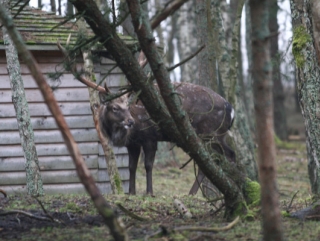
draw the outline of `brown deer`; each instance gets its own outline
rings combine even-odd
[[[105,102],[105,95],[109,94],[100,92],[100,98],[101,102],[100,111],[100,125],[102,133],[112,141],[114,146],[123,146],[127,147],[129,158],[129,169],[130,173],[129,186],[129,194],[136,194],[136,187],[135,183],[137,166],[140,153],[142,147],[145,154],[145,163],[147,187],[145,191],[149,194],[153,194],[152,176],[152,170],[158,141],[172,141],[169,137],[164,134],[159,128],[150,118],[143,104],[139,100],[129,105],[127,94],[111,101]],[[189,116],[192,125],[199,136],[213,140],[212,148],[222,154],[225,154],[229,161],[235,162],[235,155],[232,149],[226,143],[225,138],[228,131],[231,127],[234,119],[234,111],[230,103],[212,90],[205,87],[189,83],[174,83],[175,88],[181,99],[182,106]],[[202,181],[203,175],[200,171],[197,179],[190,193],[193,194],[198,190],[198,181]]]

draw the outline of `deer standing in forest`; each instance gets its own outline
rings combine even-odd
[[[127,94],[113,100],[105,102],[105,96],[110,93],[100,93],[100,98],[101,102],[100,111],[100,128],[103,134],[111,140],[114,146],[126,146],[129,156],[129,170],[130,174],[129,185],[129,194],[136,194],[136,187],[135,183],[136,177],[136,171],[140,153],[142,148],[145,155],[144,161],[146,172],[146,181],[147,183],[146,192],[153,195],[152,172],[158,141],[172,141],[169,137],[164,134],[155,123],[150,118],[144,106],[140,100],[133,103],[129,104],[129,97]],[[234,110],[229,102],[209,88],[189,83],[174,83],[175,90],[180,97],[183,109],[187,112],[192,125],[196,132],[200,137],[209,138],[212,142],[211,146],[218,152],[225,155],[229,161],[235,162],[235,155],[233,151],[227,144],[225,139],[229,129],[231,128],[234,118]],[[204,176],[200,170],[197,179],[190,193],[193,194],[198,190],[199,184],[202,180]]]

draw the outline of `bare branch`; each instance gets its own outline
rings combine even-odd
[[[166,69],[169,71],[171,71],[176,68],[182,65],[194,57],[199,53],[205,48],[205,45],[202,45],[196,52],[190,55],[190,56],[183,60],[179,63],[175,65],[168,68]]]
[[[0,212],[0,216],[5,216],[13,214],[21,214],[31,218],[37,219],[43,221],[51,221],[59,223],[60,223],[62,222],[56,219],[52,219],[47,217],[38,216],[34,215],[31,213],[20,210],[12,210],[8,211]]]
[[[57,42],[57,45],[59,49],[64,55],[71,67],[71,69],[70,69],[73,75],[82,83],[91,88],[95,89],[100,92],[103,93],[110,93],[110,90],[107,88],[105,88],[94,83],[82,76],[78,74],[75,68],[75,65],[69,63],[71,62],[69,57],[68,56],[67,50],[59,43],[61,42]]]
[[[158,26],[159,26],[162,21],[166,19],[169,15],[171,15],[177,11],[184,3],[188,1],[189,0],[175,0],[166,5],[164,9],[163,9],[158,13],[156,15],[151,21],[151,28],[154,29]]]

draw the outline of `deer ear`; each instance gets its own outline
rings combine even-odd
[[[100,103],[106,105],[108,103],[107,98],[107,93],[105,93],[99,92],[99,95]]]

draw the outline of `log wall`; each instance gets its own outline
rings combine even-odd
[[[22,62],[21,71],[33,127],[45,193],[49,194],[58,193],[83,193],[84,189],[77,176],[73,163],[53,118],[50,113],[36,84],[26,66]],[[59,82],[53,82],[48,79],[48,83],[52,86],[56,98],[74,137],[86,162],[100,189],[104,193],[111,193],[104,154],[95,129],[89,102],[88,88],[79,82],[69,73],[65,73]],[[10,193],[15,192],[25,192],[26,177],[25,170],[25,161],[20,139],[14,107],[11,100],[11,91],[4,50],[0,50],[0,188]],[[45,75],[61,69],[62,56],[56,51],[32,51]],[[105,75],[114,63],[109,60],[103,59],[94,66],[97,79],[105,79],[111,88],[125,84],[124,76],[117,67],[106,79]],[[123,181],[124,189],[127,193],[129,176],[128,165],[128,156],[125,148],[114,148],[120,175]]]

